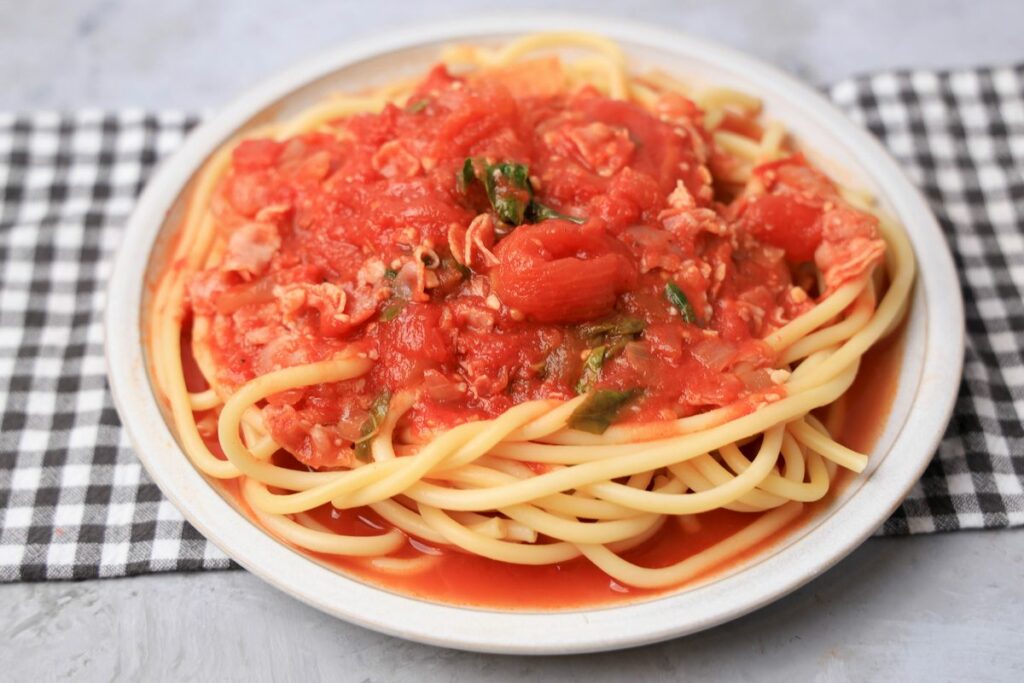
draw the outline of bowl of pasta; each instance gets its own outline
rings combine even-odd
[[[418,641],[471,650],[541,654],[615,649],[691,633],[752,611],[818,576],[869,536],[900,503],[931,457],[953,408],[963,349],[963,317],[952,259],[925,202],[882,148],[811,89],[750,58],[694,38],[648,27],[576,17],[523,16],[417,28],[338,48],[263,83],[200,126],[152,178],[132,214],[110,283],[106,322],[109,380],[122,420],[149,475],[195,527],[239,564],[300,600],[356,624]]]

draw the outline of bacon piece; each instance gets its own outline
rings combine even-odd
[[[281,245],[281,238],[276,226],[270,223],[253,221],[243,224],[232,233],[228,240],[227,248],[222,267],[224,271],[238,273],[245,281],[264,274]]]
[[[456,328],[468,330],[472,332],[491,332],[494,328],[497,321],[496,313],[485,304],[463,296],[451,302],[450,307],[453,317],[453,322]]]
[[[218,312],[218,307],[215,303],[231,285],[227,274],[218,269],[211,269],[198,272],[188,280],[188,299],[195,313],[202,315],[209,315]]]
[[[715,235],[726,235],[729,231],[729,226],[713,210],[704,208],[694,208],[686,206],[686,202],[677,198],[678,206],[671,206],[663,210],[658,217],[666,231],[672,234],[685,255],[697,253],[696,242],[697,238],[703,233]]]
[[[351,467],[354,463],[354,453],[349,442],[344,438],[337,426],[318,424],[290,405],[267,405],[262,410],[262,415],[276,440],[293,453],[300,462],[314,469],[327,469],[341,467]]]
[[[823,275],[827,290],[831,291],[848,282],[864,276],[884,259],[885,244],[878,234],[878,219],[874,216],[842,205],[828,210],[822,218],[822,241],[814,253],[815,264]]]
[[[294,323],[302,311],[307,308],[317,309],[322,319],[326,318],[338,320],[340,322],[348,321],[344,314],[347,297],[345,292],[335,284],[328,282],[315,284],[311,283],[297,283],[285,286],[275,287],[274,295],[278,298],[282,311],[284,320],[288,323]]]
[[[495,368],[489,363],[483,360],[472,360],[464,359],[460,361],[460,366],[473,394],[478,397],[485,398],[497,395],[505,390],[509,382],[509,372],[507,367]]]
[[[686,257],[673,239],[671,234],[664,230],[660,230],[643,225],[638,225],[626,229],[619,237],[630,249],[639,262],[641,273],[646,273],[657,268],[670,272],[678,271]]]
[[[495,242],[495,235],[493,219],[490,214],[479,214],[473,219],[468,227],[464,228],[459,223],[453,223],[449,226],[448,237],[449,247],[454,258],[460,264],[478,271],[497,264],[498,260],[491,250]]]
[[[602,177],[610,177],[628,165],[633,155],[635,147],[626,128],[619,126],[611,126],[604,122],[581,123],[572,122],[545,132],[543,138],[545,144],[563,156],[575,158],[587,169]]]

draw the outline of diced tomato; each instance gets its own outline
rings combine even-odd
[[[378,353],[381,358],[387,358],[389,362],[376,365],[375,372],[387,389],[392,391],[417,386],[422,380],[426,369],[438,369],[453,361],[453,350],[445,333],[440,326],[442,311],[440,307],[420,304],[409,304],[391,321],[378,324]]]
[[[789,260],[795,263],[809,260],[813,258],[815,250],[821,241],[821,207],[809,204],[790,195],[763,195],[749,200],[744,206],[740,214],[742,224],[757,238],[767,243],[784,249]]]
[[[605,315],[614,307],[617,296],[631,288],[637,280],[637,270],[622,244],[606,234],[602,228],[581,227],[568,221],[551,220],[535,225],[521,227],[499,244],[496,254],[501,262],[492,272],[492,279],[496,293],[503,302],[539,322],[580,322]]]
[[[753,171],[754,176],[762,182],[768,192],[796,194],[802,195],[804,199],[810,202],[821,202],[838,197],[834,184],[825,174],[809,165],[803,154],[799,153],[757,166]]]
[[[232,155],[232,161],[235,169],[242,171],[255,170],[269,167],[275,164],[283,149],[283,145],[271,139],[245,139],[234,148]]]

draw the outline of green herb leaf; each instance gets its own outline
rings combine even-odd
[[[505,161],[490,165],[479,159],[466,158],[461,169],[456,175],[457,187],[460,193],[465,194],[472,183],[481,180],[489,201],[500,222],[513,227],[519,226],[525,222],[534,223],[550,219],[563,219],[578,224],[584,224],[586,219],[563,214],[535,200],[533,188],[529,178],[529,166],[517,162]],[[501,231],[496,225],[496,233]]]
[[[594,434],[602,434],[617,418],[622,408],[642,392],[638,389],[626,390],[628,391],[606,390],[596,391],[589,395],[572,414],[568,421],[568,427]]]
[[[460,193],[465,194],[470,186],[476,179],[476,174],[473,159],[467,156],[461,169],[456,173],[456,179],[457,187]]]
[[[524,219],[525,209],[523,203],[514,197],[504,196],[499,196],[494,200],[493,205],[498,219],[505,223],[515,226],[522,224]]]
[[[396,301],[390,304],[383,309],[380,314],[380,320],[384,322],[389,322],[395,319],[401,312],[404,307],[404,302],[400,301]]]
[[[679,310],[683,318],[687,323],[696,324],[698,320],[695,310],[685,294],[678,285],[673,282],[668,282],[665,287],[665,295],[669,302]]]
[[[603,345],[591,349],[584,364],[582,373],[575,387],[578,394],[583,394],[592,388],[599,378],[601,369],[604,363],[606,356],[607,347]]]
[[[497,176],[504,178],[514,188],[532,191],[529,180],[529,170],[527,165],[514,162],[500,162],[488,167],[488,179],[492,182],[498,179]]]
[[[406,112],[414,114],[421,112],[431,103],[429,98],[424,97],[415,101],[409,102],[406,107]]]
[[[642,319],[627,317],[620,317],[609,320],[582,324],[577,329],[580,338],[590,344],[601,344],[605,346],[604,358],[605,362],[619,355],[628,343],[636,338],[645,329],[645,323]]]
[[[365,462],[370,460],[372,441],[377,435],[387,413],[391,397],[390,392],[385,391],[378,395],[371,405],[368,418],[361,427],[359,440],[355,442],[355,454],[357,458]]]
[[[627,344],[631,341],[631,337],[610,337],[608,344],[608,348],[606,352],[606,361],[618,356],[625,348]]]
[[[513,162],[502,162],[487,167],[484,182],[488,197],[498,217],[502,222],[515,226],[521,225],[525,219],[526,209],[532,197],[532,188],[529,181],[529,171],[526,165]]]
[[[390,268],[385,270],[384,275],[385,279],[394,280],[398,276],[398,271]]]
[[[592,340],[608,337],[633,336],[643,331],[646,323],[641,319],[629,317],[621,317],[604,321],[581,324],[577,330],[582,338]]]
[[[586,218],[580,218],[561,213],[533,199],[530,203],[527,209],[527,216],[531,223],[535,223],[550,219],[560,219],[569,221],[578,224],[582,224],[586,222]]]

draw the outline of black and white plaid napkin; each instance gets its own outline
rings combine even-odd
[[[178,113],[123,112],[0,116],[0,472],[0,581],[106,577],[161,571],[226,568],[231,562],[184,521],[143,472],[121,428],[105,384],[100,308],[110,263],[132,203],[158,160],[177,146],[197,119]],[[890,72],[844,81],[829,90],[834,102],[879,137],[925,192],[950,241],[960,273],[967,314],[968,339],[965,373],[954,418],[934,460],[901,509],[879,531],[888,535],[1024,525],[1024,107],[1024,67],[943,72]]]
[[[117,113],[85,112],[69,115],[0,116],[0,380],[0,581],[119,576],[157,571],[228,567],[229,560],[188,524],[152,483],[134,455],[114,409],[106,383],[103,355],[102,304],[111,263],[127,215],[158,159],[176,148],[197,119],[177,113],[145,114],[137,110]]]
[[[855,121],[870,129],[887,147],[925,194],[949,241],[959,273],[965,306],[967,335],[964,375],[951,424],[933,461],[900,509],[884,524],[881,533],[898,534],[1024,525],[1024,64],[1013,67],[941,72],[916,71],[886,72],[843,82],[831,88],[830,96]]]

